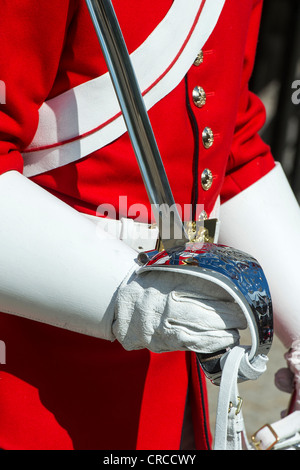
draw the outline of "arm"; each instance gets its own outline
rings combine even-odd
[[[55,0],[51,2],[37,2],[30,0],[17,0],[13,2],[2,2],[1,6],[0,29],[0,38],[1,44],[0,77],[6,86],[6,104],[0,105],[0,174],[12,169],[22,172],[23,166],[23,160],[20,152],[31,142],[36,131],[39,117],[39,108],[51,92],[54,85],[65,40],[65,35],[77,2],[69,2],[69,0]]]
[[[257,258],[262,265],[269,283],[274,306],[275,332],[286,347],[290,348],[295,340],[299,340],[300,334],[300,314],[298,296],[298,268],[300,260],[299,242],[300,224],[300,213],[298,204],[280,165],[274,166],[269,148],[261,141],[258,132],[264,122],[264,111],[259,99],[248,90],[248,81],[251,73],[253,61],[254,44],[249,41],[246,55],[244,76],[241,91],[240,107],[236,125],[236,129],[222,194],[220,243],[228,244],[250,253]],[[251,33],[251,37],[255,37],[255,33]],[[256,29],[252,25],[252,31]]]

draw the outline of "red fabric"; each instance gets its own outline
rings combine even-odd
[[[226,201],[245,189],[267,173],[274,167],[274,162],[269,147],[263,142],[258,133],[263,126],[265,121],[265,109],[259,98],[254,94],[249,91],[248,84],[253,69],[255,56],[254,52],[256,48],[257,39],[262,6],[262,2],[255,0],[252,13],[249,24],[244,56],[237,115],[234,123],[235,127],[226,170],[226,176],[222,186],[221,195],[222,202]]]
[[[82,336],[15,317],[0,314],[0,334],[7,347],[7,364],[1,367],[0,394],[0,449],[178,449],[189,375],[192,381],[191,395],[194,408],[197,448],[207,448],[202,402],[207,404],[205,395],[199,395],[199,382],[194,360],[186,353],[151,354],[147,351],[125,352],[120,345]],[[5,81],[7,89],[7,105],[0,105],[0,173],[13,169],[22,171],[23,161],[21,155],[33,138],[38,123],[38,109],[44,101],[105,72],[106,68],[83,0],[53,0],[49,2],[34,2],[30,0],[15,0],[1,5],[0,30],[1,53],[0,78]],[[256,134],[264,120],[264,110],[259,100],[247,90],[253,63],[262,2],[258,0],[227,0],[217,26],[203,49],[205,61],[198,67],[192,66],[188,74],[188,94],[200,135],[204,127],[209,126],[214,130],[215,140],[211,149],[205,149],[199,141],[199,175],[206,168],[211,169],[214,177],[212,188],[205,192],[199,184],[199,202],[209,213],[219,193],[225,201],[253,183],[272,168],[274,164],[270,151]],[[36,177],[32,179],[72,206],[84,212],[94,214],[99,204],[108,203],[118,207],[119,196],[126,195],[129,206],[139,201],[148,206],[147,196],[127,134],[110,145],[77,162]],[[152,109],[149,114],[176,202],[182,204],[190,204],[194,191],[194,157],[195,139],[186,106],[186,90],[184,81]],[[142,43],[172,4],[172,0],[130,1],[115,0],[114,3],[130,52]],[[196,108],[191,101],[192,90],[199,84],[207,92],[207,104],[202,108]]]
[[[192,419],[193,417],[193,424],[195,432],[195,443],[197,449],[210,450],[212,442],[212,437],[209,425],[209,406],[206,392],[206,379],[197,359],[196,354],[191,354],[191,381],[193,385],[189,391],[189,396],[193,412]]]
[[[209,150],[204,149],[200,141],[199,164],[199,174],[207,167],[213,172],[214,180],[211,190],[206,192],[200,186],[198,204],[204,204],[209,213],[217,195],[221,193],[222,200],[227,200],[268,172],[274,166],[269,148],[262,142],[257,133],[265,120],[265,111],[259,99],[248,91],[248,81],[252,70],[262,2],[249,0],[241,4],[236,0],[227,0],[217,26],[204,47],[204,63],[200,66],[191,68],[188,75],[189,97],[195,85],[203,86],[208,96],[206,107],[198,109],[193,106],[200,134],[205,126],[211,127],[215,135],[215,143]],[[38,108],[44,101],[105,72],[106,68],[85,4],[79,0],[72,2],[57,0],[46,6],[41,5],[28,14],[28,2],[17,2],[16,9],[21,8],[17,19],[13,17],[14,29],[7,28],[15,9],[7,2],[2,17],[1,34],[4,70],[1,70],[1,79],[7,83],[7,105],[1,107],[0,148],[0,172],[13,168],[20,170],[23,164],[19,151],[26,148],[35,133],[38,116]],[[127,134],[112,144],[82,160],[34,178],[37,183],[45,187],[77,209],[94,214],[100,204],[107,203],[119,208],[119,195],[127,195],[129,206],[137,202],[148,205],[148,199]],[[193,163],[194,141],[191,127],[186,111],[184,82],[149,112],[151,120],[175,198],[176,202],[183,205],[191,202],[193,190]],[[172,2],[168,1],[150,3],[134,1],[126,2],[126,8],[122,7],[122,1],[114,2],[130,53],[143,42],[155,25],[164,17]],[[135,21],[129,21],[134,15]]]
[[[189,365],[184,353],[154,354],[145,350],[126,353],[118,342],[112,343],[40,324],[28,320],[1,314],[1,339],[6,343],[7,365],[1,366],[0,395],[0,448],[7,449],[139,449],[179,449],[181,431],[186,395]]]

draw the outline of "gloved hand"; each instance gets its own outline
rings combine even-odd
[[[245,329],[247,325],[246,319],[239,306],[225,290],[211,282],[194,276],[172,272],[149,271],[138,275],[134,274],[121,285],[117,294],[115,306],[115,317],[112,328],[114,335],[126,350],[134,350],[146,348],[156,353],[170,351],[187,350],[204,353],[211,353],[239,343],[238,329]]]
[[[283,368],[277,371],[275,378],[275,383],[278,389],[285,392],[290,393],[294,393],[292,410],[291,408],[290,412],[300,410],[300,340],[297,340],[292,343],[291,347],[288,352],[284,356],[287,362],[287,368]]]

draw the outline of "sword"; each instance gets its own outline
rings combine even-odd
[[[159,230],[160,238],[166,251],[185,246],[189,240],[175,203],[157,144],[154,135],[139,86],[128,52],[120,27],[110,0],[86,0],[87,4],[115,90],[129,135],[137,160],[148,196]],[[170,226],[168,231],[164,230],[164,220],[170,220]],[[166,232],[171,235],[166,237]]]
[[[247,320],[251,335],[252,345],[249,354],[249,361],[253,361],[258,354],[268,354],[271,347],[273,335],[273,315],[271,298],[267,282],[261,267],[257,261],[249,255],[229,247],[208,243],[190,243],[176,206],[148,116],[139,86],[117,18],[110,0],[85,0],[87,4],[123,115],[124,119],[158,226],[164,249],[161,253],[156,252],[146,253],[140,259],[144,264],[139,271],[154,270],[175,271],[211,280],[220,285],[239,303]],[[222,350],[211,355],[197,354],[202,368],[212,382],[219,385],[222,373],[221,360],[226,351]],[[170,221],[170,237],[164,237],[163,225],[166,215]],[[173,218],[169,219],[171,207]]]

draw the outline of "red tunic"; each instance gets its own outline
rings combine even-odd
[[[197,449],[207,449],[210,439],[204,416],[207,412],[205,381],[198,373],[194,354],[180,353],[153,354],[147,351],[126,352],[117,342],[111,343],[8,315],[1,314],[0,319],[0,339],[6,343],[7,364],[0,367],[0,449],[178,449],[188,388],[192,404]],[[149,115],[176,202],[182,205],[197,201],[209,214],[219,194],[224,202],[255,182],[273,168],[274,163],[270,151],[257,134],[264,122],[265,112],[260,100],[247,89],[253,65],[262,4],[261,0],[227,0],[216,26],[203,48],[203,63],[191,67],[185,79],[163,99],[150,109]],[[6,105],[0,105],[0,172],[23,168],[22,153],[33,139],[38,123],[38,110],[45,101],[105,73],[106,68],[84,0],[53,0],[49,3],[17,0],[1,6],[0,32],[1,52],[0,79],[6,83]],[[112,143],[80,160],[32,178],[35,182],[80,211],[94,215],[100,203],[108,203],[118,207],[118,196],[126,194],[129,206],[137,202],[149,205],[146,193],[128,137],[126,133]],[[114,5],[130,52],[134,51],[148,36],[167,13],[173,2],[169,0],[131,0],[126,2],[115,0]],[[206,104],[201,108],[194,106],[191,90],[200,85],[206,92]],[[208,126],[214,131],[214,144],[208,149],[204,148],[201,137],[203,129]],[[212,170],[213,182],[209,190],[202,189],[200,177],[205,168]]]

